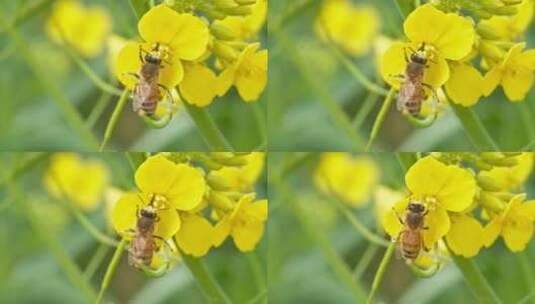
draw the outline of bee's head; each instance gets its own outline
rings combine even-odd
[[[425,209],[425,208],[422,204],[416,203],[409,203],[408,207],[406,208],[411,212],[420,214],[424,213]]]
[[[141,217],[153,219],[155,219],[157,215],[156,210],[155,208],[151,206],[148,206],[140,210]]]
[[[425,65],[427,62],[427,58],[424,52],[422,51],[418,51],[411,54],[410,58],[411,62],[417,63],[423,65]]]
[[[145,62],[156,65],[160,65],[161,61],[161,59],[158,53],[154,52],[150,52],[146,54],[144,58],[145,60]]]

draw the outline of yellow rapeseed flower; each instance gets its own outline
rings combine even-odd
[[[235,191],[251,191],[263,170],[265,162],[265,152],[253,152],[245,157],[247,164],[240,167],[232,166],[224,167],[218,170],[214,170],[209,173],[209,176],[214,177],[220,180],[223,180],[226,186]]]
[[[347,153],[332,152],[322,154],[314,175],[314,180],[316,184],[323,192],[337,196],[349,204],[357,207],[362,205],[370,200],[374,188],[378,182],[380,173],[379,169],[371,158],[364,156],[354,157]]]
[[[510,250],[515,252],[524,250],[529,242],[533,234],[533,228],[535,217],[535,201],[523,203],[525,199],[525,194],[519,194],[512,198],[505,209],[499,214],[492,218],[485,228],[483,239],[484,244],[487,248],[494,243],[498,236],[502,236],[506,245]]]
[[[104,191],[109,179],[109,171],[101,161],[89,159],[85,160],[78,155],[73,153],[59,153],[52,156],[50,166],[44,176],[44,183],[46,187],[53,195],[57,197],[71,200],[75,205],[84,210],[89,211],[96,209],[102,197]]]
[[[234,243],[239,250],[243,252],[253,251],[256,246],[262,237],[265,229],[265,224],[268,214],[268,200],[263,200],[255,201],[255,194],[250,194],[242,197],[233,211],[228,213],[222,217],[220,221],[216,224],[215,229],[213,242],[216,247],[220,246],[229,235],[232,236]]]
[[[159,82],[168,88],[172,88],[180,83],[185,75],[182,61],[193,61],[205,54],[210,36],[208,28],[202,19],[193,15],[185,13],[181,14],[164,5],[159,5],[154,7],[142,16],[138,24],[139,33],[144,42],[129,42],[120,52],[116,63],[117,77],[128,89],[133,89],[138,80],[130,74],[137,74],[142,64],[140,57],[140,48],[149,52],[159,45],[163,66],[160,72]]]
[[[534,152],[526,152],[515,157],[519,164],[511,167],[495,167],[488,171],[481,171],[479,175],[492,179],[495,184],[499,186],[501,191],[512,191],[517,190],[522,187],[525,182],[528,178],[531,173],[533,168],[534,158]]]
[[[207,188],[202,171],[187,164],[175,164],[163,156],[157,154],[143,162],[136,171],[135,180],[139,192],[133,192],[125,193],[115,205],[112,215],[113,224],[118,233],[126,237],[131,236],[131,231],[136,228],[137,212],[151,203],[156,210],[160,220],[156,223],[155,234],[161,238],[168,239],[175,235],[181,226],[181,219],[177,211],[190,211],[199,206],[203,200]]]
[[[392,237],[396,238],[402,230],[403,226],[398,219],[397,215],[403,217],[409,202],[417,202],[423,204],[428,212],[425,218],[425,226],[430,228],[423,231],[424,242],[427,248],[431,249],[435,243],[449,232],[451,227],[451,222],[447,211],[454,212],[461,212],[467,209],[473,203],[476,192],[476,181],[472,174],[467,170],[455,165],[447,165],[437,160],[431,156],[427,156],[417,161],[407,172],[405,178],[406,185],[410,193],[410,196],[396,203],[393,210],[385,215],[384,222],[384,227],[386,232]]]
[[[62,0],[55,3],[52,13],[47,22],[47,33],[56,41],[60,43],[65,42],[73,47],[84,56],[89,57],[93,57],[99,54],[103,48],[107,37],[111,30],[111,18],[108,12],[100,6],[86,7],[78,1],[72,0]]]
[[[216,20],[215,23],[225,26],[231,30],[235,34],[237,39],[246,40],[255,37],[265,23],[267,15],[268,9],[268,0],[257,0],[255,4],[252,7],[252,13],[248,15],[244,16],[228,16],[222,20]]]
[[[412,51],[424,46],[428,60],[423,82],[434,87],[440,87],[450,78],[450,71],[447,60],[461,60],[471,52],[475,37],[475,31],[472,22],[468,19],[454,13],[444,13],[430,4],[426,4],[419,7],[409,14],[404,23],[404,31],[410,42],[406,43],[395,43],[385,52],[381,68],[381,73],[386,82],[398,89],[402,80],[392,76],[404,75],[407,63],[405,59],[405,54],[409,55]]]
[[[222,73],[219,75],[217,91],[218,95],[221,96],[225,95],[232,85],[236,87],[241,98],[247,102],[252,102],[257,100],[264,90],[267,84],[268,54],[268,50],[258,50],[261,44],[257,43],[251,43],[241,52],[237,60],[232,64],[224,69]]]
[[[485,96],[489,96],[497,86],[501,85],[505,94],[509,100],[514,102],[523,100],[533,84],[535,67],[535,50],[523,51],[526,43],[522,42],[514,45],[506,54],[501,63],[495,65],[486,73],[484,80],[484,92]]]
[[[373,7],[368,5],[356,5],[347,0],[329,0],[324,2],[315,23],[315,29],[317,34],[325,40],[330,40],[339,45],[346,51],[351,54],[357,56],[361,56],[368,52],[372,46],[373,40],[379,32],[380,26],[380,19],[379,15]]]

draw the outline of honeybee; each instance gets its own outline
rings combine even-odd
[[[158,209],[155,203],[157,199],[157,195],[152,195],[149,204],[137,212],[138,215],[136,225],[136,229],[129,232],[133,232],[133,239],[130,244],[129,253],[129,264],[137,268],[148,266],[152,263],[153,257],[160,247],[156,242],[156,240],[162,241],[162,244],[169,246],[163,238],[154,234],[156,223],[160,220],[157,213],[158,210],[165,210],[163,209]]]
[[[403,113],[408,113],[414,116],[419,116],[422,107],[422,103],[428,98],[424,87],[430,88],[435,96],[435,92],[432,86],[423,82],[425,69],[427,68],[428,59],[425,53],[425,46],[423,43],[416,52],[414,50],[410,56],[405,55],[405,59],[407,62],[407,66],[404,75],[398,75],[403,81],[400,87],[397,99],[397,109]]]
[[[160,88],[167,89],[159,83],[160,70],[162,67],[162,52],[159,44],[157,44],[151,51],[147,52],[140,45],[139,55],[142,66],[138,74],[132,74],[139,80],[134,89],[133,96],[133,111],[141,115],[154,116],[158,103],[162,98]]]
[[[402,257],[407,260],[414,261],[419,256],[421,249],[428,250],[425,248],[422,230],[428,229],[428,227],[424,227],[424,218],[428,212],[422,204],[418,203],[410,203],[407,207],[407,212],[404,220],[396,213],[398,219],[405,227],[398,236],[397,241],[399,243]]]

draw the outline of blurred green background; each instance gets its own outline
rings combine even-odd
[[[43,175],[49,163],[49,154],[39,153],[0,153],[0,163],[4,169],[0,179],[0,249],[0,303],[87,303],[82,291],[74,286],[60,265],[61,261],[53,254],[46,238],[52,238],[74,263],[76,267],[87,275],[94,271],[88,270],[89,263],[98,251],[102,251],[101,246],[80,224],[67,209],[47,193],[42,182]],[[125,252],[106,293],[105,302],[122,303],[205,303],[206,299],[187,267],[179,263],[168,273],[160,278],[151,278],[129,266]],[[253,253],[244,254],[237,250],[231,240],[227,240],[220,248],[213,248],[203,259],[209,270],[234,303],[248,303],[259,294],[259,283],[254,273],[266,274],[267,244],[267,237],[266,235]],[[89,153],[82,156],[102,160],[112,173],[110,184],[125,191],[134,187],[133,171],[125,155],[117,153]],[[105,250],[102,261],[87,280],[97,293],[115,249],[104,245]],[[102,201],[100,207],[94,212],[87,214],[89,220],[102,232],[111,229],[107,224],[104,212],[105,205]],[[267,196],[265,170],[256,187],[258,197],[263,198]],[[43,226],[37,231],[29,219],[26,207],[31,208]]]
[[[332,259],[341,261],[367,296],[385,249],[372,244],[363,238],[336,206],[334,201],[321,194],[314,184],[312,178],[319,159],[319,153],[270,153],[269,191],[270,195],[270,221],[268,259],[269,299],[273,303],[356,303],[351,290],[336,274]],[[375,298],[376,303],[449,303],[478,303],[465,283],[461,273],[452,261],[431,278],[419,278],[406,266],[404,261],[394,256],[388,266]],[[500,238],[491,248],[482,250],[474,259],[493,288],[504,303],[533,303],[535,299],[535,290],[530,290],[526,272],[533,272],[535,260],[535,242],[531,241],[527,250],[523,252],[529,264],[520,263],[519,255],[509,251]],[[402,189],[404,185],[402,169],[393,153],[366,154],[373,159],[381,169],[381,183],[394,189]],[[377,224],[374,213],[374,202],[370,201],[366,206],[351,210],[353,214],[372,231],[376,230]],[[533,173],[526,185],[529,199],[535,195],[535,179]],[[524,302],[519,301],[529,295],[530,299]]]
[[[93,127],[87,127],[100,143],[118,96],[106,97],[65,53],[60,46],[51,41],[45,32],[45,23],[56,0],[2,0],[0,4],[0,55],[0,150],[6,151],[73,150],[93,150],[67,122],[65,112],[57,106],[58,94],[64,95],[64,100],[78,111],[84,123],[88,125],[88,118],[101,98],[108,100],[101,103],[104,112],[97,118]],[[189,114],[182,108],[169,125],[162,129],[150,129],[132,110],[129,102],[124,109],[114,133],[107,147],[112,150],[151,151],[192,150],[208,150]],[[228,140],[237,150],[248,151],[265,146],[266,94],[254,105],[242,101],[233,88],[226,96],[216,99],[206,110]],[[112,15],[113,33],[126,38],[137,39],[137,21],[133,10],[127,1],[84,0],[86,6],[101,5]],[[104,51],[100,56],[86,61],[103,80],[118,86],[107,65],[107,55]],[[11,24],[16,21],[16,26],[12,29],[20,39],[16,41],[3,24]],[[265,29],[259,38],[265,48],[267,35]],[[35,66],[42,71],[41,76],[35,75]]]
[[[363,150],[363,145],[355,145],[355,137],[366,143],[373,123],[383,102],[383,97],[377,98],[374,106],[361,127],[348,132],[335,123],[332,107],[337,108],[355,125],[356,115],[362,108],[368,93],[353,77],[318,37],[314,30],[314,24],[323,1],[275,1],[270,1],[269,18],[269,38],[270,58],[269,81],[269,145],[271,151],[318,151]],[[375,143],[374,150],[385,151],[462,151],[475,150],[457,118],[449,108],[430,128],[416,129],[392,106]],[[500,148],[504,150],[519,150],[535,140],[534,116],[535,110],[535,91],[531,91],[523,104],[508,102],[501,89],[497,89],[490,97],[481,99],[473,109]],[[402,19],[393,0],[366,1],[362,0],[353,0],[352,3],[373,5],[380,15],[382,34],[392,38],[402,38]],[[361,58],[349,58],[372,80],[377,79],[373,51]],[[532,23],[526,35],[527,48],[535,48],[535,28]]]

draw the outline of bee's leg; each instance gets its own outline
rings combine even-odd
[[[399,215],[396,210],[392,207],[392,210],[398,219],[401,224],[404,225],[405,225],[404,221],[403,220]]]
[[[139,58],[140,62],[144,64],[145,62],[143,54],[149,53],[143,49],[141,45],[139,45]]]
[[[125,74],[129,76],[135,77],[138,81],[140,79],[140,75],[139,75],[136,73],[130,72],[126,72],[128,73],[123,73]]]
[[[434,114],[436,115],[438,111],[438,107],[439,99],[438,95],[434,87],[429,84],[425,83],[423,83],[421,84],[429,89],[430,89],[433,95],[433,101],[432,105]],[[427,215],[427,210],[426,213]]]
[[[424,230],[428,230],[431,228],[427,226],[426,226],[421,228]]]
[[[407,47],[405,47],[404,50],[404,56],[406,63],[410,63],[409,57],[407,53]]]
[[[174,101],[174,100],[170,91],[167,87],[161,84],[158,84],[159,87],[163,89],[166,93],[167,97],[169,98],[171,103],[175,102]]]

